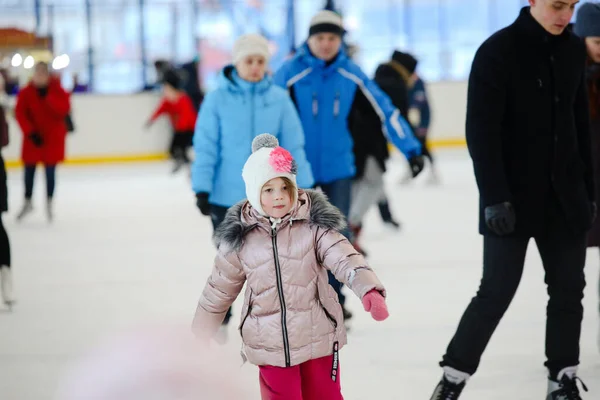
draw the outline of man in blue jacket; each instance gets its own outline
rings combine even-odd
[[[308,41],[296,53],[294,57],[285,63],[275,75],[274,80],[276,84],[288,89],[300,116],[304,130],[306,143],[305,150],[317,186],[323,190],[332,202],[347,217],[349,213],[352,181],[356,171],[353,148],[356,135],[371,135],[371,132],[353,132],[348,123],[353,113],[376,113],[381,120],[383,131],[391,142],[402,151],[409,161],[415,177],[423,169],[421,146],[414,136],[409,126],[388,98],[341,49],[343,29],[341,17],[332,11],[322,10],[311,19]],[[330,274],[330,282],[338,294],[342,307],[345,299],[341,292],[341,284]],[[345,317],[350,318],[351,314],[345,311]],[[350,238],[349,231],[344,234]]]

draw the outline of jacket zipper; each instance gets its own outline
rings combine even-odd
[[[275,264],[275,268],[277,283],[277,287],[279,296],[281,311],[281,318],[283,338],[285,361],[286,367],[291,367],[290,355],[289,342],[287,330],[286,317],[286,310],[281,273],[281,269],[278,256],[277,243],[277,231],[273,228],[271,231],[271,235],[273,247],[273,252]]]

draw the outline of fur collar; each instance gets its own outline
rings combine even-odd
[[[310,225],[319,227],[326,230],[332,229],[340,231],[346,228],[346,219],[340,211],[329,202],[325,194],[320,191],[314,190],[299,190],[298,206],[292,213],[291,217],[292,221],[307,220]],[[215,232],[212,239],[219,250],[222,246],[233,251],[238,251],[241,249],[245,235],[261,223],[253,217],[252,209],[247,200],[244,200],[233,206],[228,210],[224,219]]]

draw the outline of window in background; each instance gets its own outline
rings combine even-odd
[[[94,91],[102,93],[130,93],[140,91],[144,85],[142,70],[142,58],[140,44],[140,33],[141,15],[138,0],[120,0],[115,4],[110,4],[110,2],[94,3],[92,7],[92,37],[94,72]]]
[[[481,43],[487,39],[491,30],[492,22],[490,4],[492,0],[444,0],[442,10],[444,31],[442,35],[442,49],[441,78],[448,80],[462,80],[468,77],[474,55]],[[508,0],[500,0],[504,3]]]
[[[31,32],[35,30],[36,25],[35,16],[33,12],[34,8],[34,0],[0,0],[0,27],[6,28],[10,27]]]
[[[428,81],[439,80],[445,78],[445,73],[442,69],[442,34],[441,30],[442,24],[440,5],[443,0],[406,0],[406,5],[405,12],[410,23],[407,31],[409,48],[408,51],[415,55],[419,60],[419,73]]]
[[[344,26],[348,33],[346,38],[348,44],[358,45],[358,52],[354,58],[368,76],[372,76],[378,65],[389,60],[394,48],[406,46],[406,36],[402,29],[403,20],[402,5],[396,1],[384,0],[372,0],[368,2],[359,2],[348,0],[339,3],[343,10]]]

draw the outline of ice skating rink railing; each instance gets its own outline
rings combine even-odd
[[[94,164],[120,162],[133,162],[162,160],[167,158],[166,150],[170,140],[170,128],[167,118],[161,119],[148,130],[144,130],[144,124],[159,100],[160,93],[144,93],[131,95],[72,95],[72,113],[76,131],[69,135],[67,142],[67,164]],[[465,145],[464,134],[467,86],[466,82],[437,82],[428,85],[428,94],[432,110],[432,124],[430,134],[431,145],[436,148],[451,147],[461,147]],[[8,167],[20,166],[21,133],[11,112],[9,116],[10,132],[10,145],[2,151]]]

